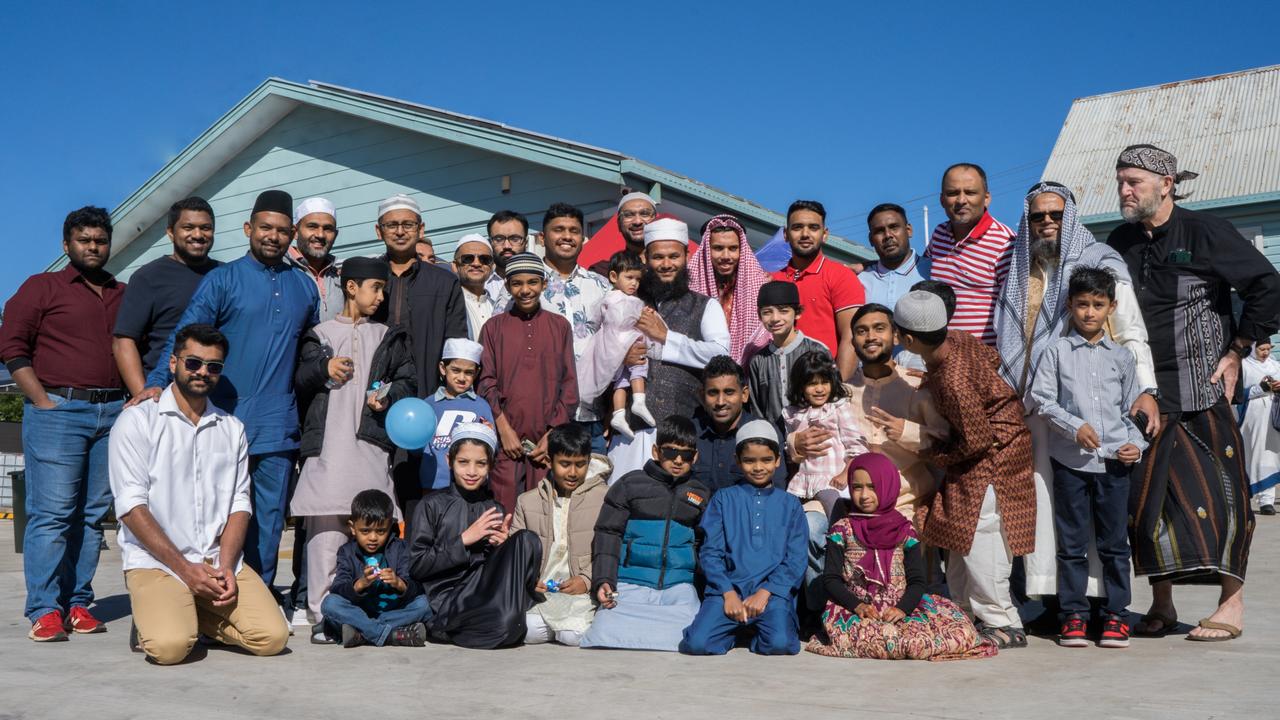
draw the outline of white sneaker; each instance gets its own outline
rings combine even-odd
[[[286,610],[283,606],[279,606],[280,611],[288,629],[290,637],[294,635],[294,624],[291,616],[291,612]]]

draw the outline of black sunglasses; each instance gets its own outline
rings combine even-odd
[[[663,459],[670,461],[678,458],[687,463],[692,463],[696,453],[696,449],[688,449],[664,446],[659,448],[660,454]]]
[[[457,260],[463,265],[470,265],[478,260],[481,265],[491,265],[493,262],[493,256],[488,254],[465,254],[458,256]]]
[[[1032,222],[1042,222],[1046,220],[1046,218],[1051,218],[1056,222],[1060,222],[1064,215],[1063,211],[1041,211],[1041,212],[1028,213],[1028,219]]]
[[[193,356],[180,357],[186,371],[192,373],[196,372],[202,367],[207,368],[208,373],[212,375],[219,375],[223,372],[224,366],[224,362],[220,361],[206,361],[200,358]]]

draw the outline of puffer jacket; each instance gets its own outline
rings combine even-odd
[[[608,489],[607,482],[612,473],[613,466],[606,456],[594,453],[590,458],[585,481],[570,495],[568,514],[568,547],[570,571],[573,576],[582,576],[590,588],[592,579],[592,544],[595,526]],[[537,534],[542,543],[544,563],[542,570],[542,579],[546,579],[546,565],[550,560],[550,552],[554,539],[554,507],[557,491],[549,474],[537,487],[520,495],[517,501],[511,530],[527,529]]]

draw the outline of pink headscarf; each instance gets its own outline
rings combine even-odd
[[[702,242],[694,253],[690,263],[689,276],[689,289],[719,301],[719,292],[709,246],[710,236],[716,230],[731,229],[739,236],[740,255],[732,304],[732,316],[729,323],[730,339],[730,357],[739,364],[769,342],[769,336],[759,320],[757,300],[760,287],[772,279],[759,263],[747,239],[746,231],[736,218],[730,215],[716,215],[707,224],[702,236]]]
[[[878,506],[874,513],[868,514],[854,510],[848,515],[854,536],[869,551],[856,563],[863,570],[868,581],[884,585],[889,584],[894,550],[907,539],[916,536],[913,526],[895,507],[901,488],[901,480],[899,472],[892,460],[884,454],[871,452],[855,456],[846,474],[851,485],[855,471],[861,469],[870,475],[878,500]]]

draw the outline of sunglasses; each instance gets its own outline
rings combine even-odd
[[[220,361],[207,361],[197,357],[190,356],[180,358],[186,371],[190,373],[197,372],[201,367],[205,367],[210,375],[219,375],[223,372],[224,366],[224,362]]]
[[[458,256],[457,260],[463,265],[470,265],[478,261],[482,265],[491,265],[493,262],[493,256],[488,254],[465,254]]]
[[[669,461],[674,460],[678,458],[684,462],[688,463],[692,463],[696,453],[696,449],[689,449],[670,447],[661,447],[659,451],[662,458]]]
[[[1062,220],[1064,214],[1063,211],[1045,211],[1043,212],[1034,212],[1028,214],[1028,219],[1032,222],[1043,222],[1048,218],[1052,218],[1053,221],[1058,222]]]

